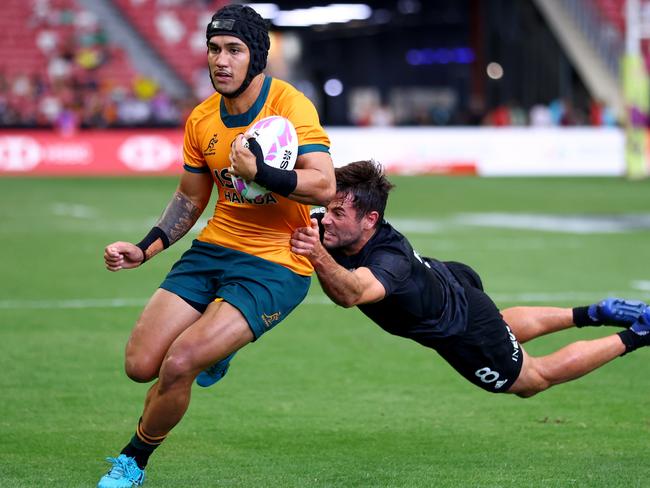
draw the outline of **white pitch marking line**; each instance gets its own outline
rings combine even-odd
[[[631,286],[636,289],[638,290],[645,291],[650,291],[650,281],[646,280],[638,280],[633,282],[632,282]]]
[[[0,300],[0,309],[76,309],[99,308],[114,308],[135,307],[143,306],[148,301],[145,299],[119,299],[77,299],[55,300]]]
[[[56,300],[0,300],[0,309],[21,309],[25,310],[46,309],[74,309],[143,307],[149,299],[141,298],[115,298],[113,299],[78,299]],[[621,296],[630,297],[630,290],[620,291],[592,292],[555,292],[551,293],[541,292],[507,293],[490,293],[490,297],[497,302],[505,302],[516,303],[520,302],[547,303],[572,301],[590,303],[608,296]],[[334,305],[326,295],[314,295],[306,298],[303,303],[309,305]],[[646,299],[650,297],[640,297]]]
[[[97,213],[93,207],[81,204],[69,203],[56,202],[51,205],[52,213],[57,216],[66,217],[70,217],[78,219],[90,219],[95,217]]]

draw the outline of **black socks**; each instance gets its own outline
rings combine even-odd
[[[644,346],[650,345],[650,333],[643,335],[638,334],[631,329],[628,329],[616,334],[620,337],[626,348],[626,351],[621,355],[624,355],[637,349]]]
[[[167,435],[159,436],[151,436],[144,432],[141,425],[143,419],[140,419],[135,433],[131,440],[123,449],[120,453],[133,458],[141,469],[144,469],[148,462],[149,457],[153,452],[165,439]]]
[[[605,323],[597,317],[592,317],[589,313],[590,306],[584,306],[582,307],[577,307],[573,308],[573,322],[577,327],[592,326],[600,326]]]

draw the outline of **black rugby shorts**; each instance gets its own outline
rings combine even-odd
[[[455,369],[465,378],[486,391],[497,393],[506,392],[513,384],[519,376],[523,361],[522,349],[494,303],[483,291],[481,279],[474,270],[465,264],[447,261],[445,264],[465,289],[468,302],[468,328],[463,334],[437,339],[430,345]]]

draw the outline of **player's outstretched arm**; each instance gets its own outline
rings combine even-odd
[[[118,271],[122,269],[131,269],[140,265],[180,239],[191,229],[198,219],[209,201],[213,185],[210,173],[195,173],[185,172],[181,178],[178,188],[157,223],[139,244],[120,241],[110,244],[105,248],[104,257],[106,268],[111,271]]]
[[[346,308],[367,303],[374,303],[384,298],[386,292],[384,286],[379,282],[368,268],[364,267],[357,268],[353,271],[348,270],[338,264],[320,242],[318,223],[316,219],[311,219],[312,226],[299,228],[295,230],[290,241],[292,252],[307,257],[313,265],[324,292],[336,303]]]

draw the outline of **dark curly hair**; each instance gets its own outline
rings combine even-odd
[[[383,220],[389,192],[395,187],[386,177],[382,165],[372,160],[353,162],[335,169],[337,193],[352,196],[352,204],[356,211],[359,220],[372,211],[377,211],[379,215],[378,223]]]

